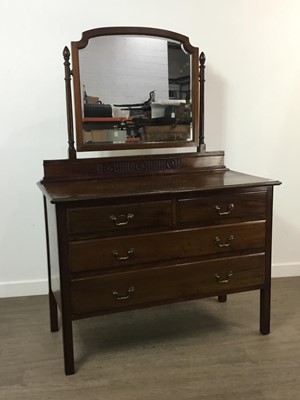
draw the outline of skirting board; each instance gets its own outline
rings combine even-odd
[[[34,280],[32,281],[16,281],[12,282],[0,283],[0,298],[10,297],[29,296],[47,294],[48,292],[48,284],[47,280]]]
[[[299,262],[297,263],[273,264],[272,267],[272,277],[276,278],[279,277],[287,277],[300,276],[300,264]]]
[[[4,283],[0,283],[0,298],[9,297],[30,296],[48,294],[48,285],[47,280],[36,280],[34,281],[17,281]],[[272,278],[285,277],[300,276],[300,263],[288,263],[284,264],[274,264],[272,267]]]

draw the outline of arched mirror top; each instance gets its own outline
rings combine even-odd
[[[179,33],[171,31],[161,29],[142,27],[122,27],[107,27],[97,28],[82,32],[82,38],[78,41],[72,41],[72,48],[75,47],[79,50],[85,48],[88,44],[90,39],[98,37],[117,35],[144,36],[147,36],[160,38],[173,40],[182,43],[187,52],[192,53],[198,51],[198,48],[191,45],[188,37]]]
[[[89,30],[82,33],[82,39],[71,42],[76,138],[77,151],[82,151],[157,148],[197,147],[199,143],[199,62],[198,48],[191,45],[188,37],[171,31],[151,28],[135,27],[107,27]]]

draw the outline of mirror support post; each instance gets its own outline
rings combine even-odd
[[[68,136],[68,153],[69,159],[76,159],[76,151],[74,145],[74,141],[73,118],[72,107],[71,84],[71,77],[72,73],[70,67],[70,51],[66,45],[63,51],[64,62],[65,77],[66,103],[67,116]]]
[[[206,57],[204,53],[205,52],[201,52],[199,59],[200,62],[199,71],[200,95],[200,100],[199,121],[199,143],[198,152],[201,152],[206,150],[205,140],[204,133],[204,94],[205,72],[205,65]]]

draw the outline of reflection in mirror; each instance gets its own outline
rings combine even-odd
[[[87,46],[79,50],[79,67],[83,138],[83,144],[127,143],[184,142],[193,140],[192,117],[192,56],[186,52],[181,43],[173,40],[159,37],[126,35],[97,36],[90,39]]]

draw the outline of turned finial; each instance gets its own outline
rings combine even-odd
[[[202,66],[204,66],[206,59],[205,53],[203,52],[201,52],[199,59],[201,67]]]
[[[68,47],[66,45],[63,50],[63,56],[65,61],[68,61],[70,57],[70,51]]]

